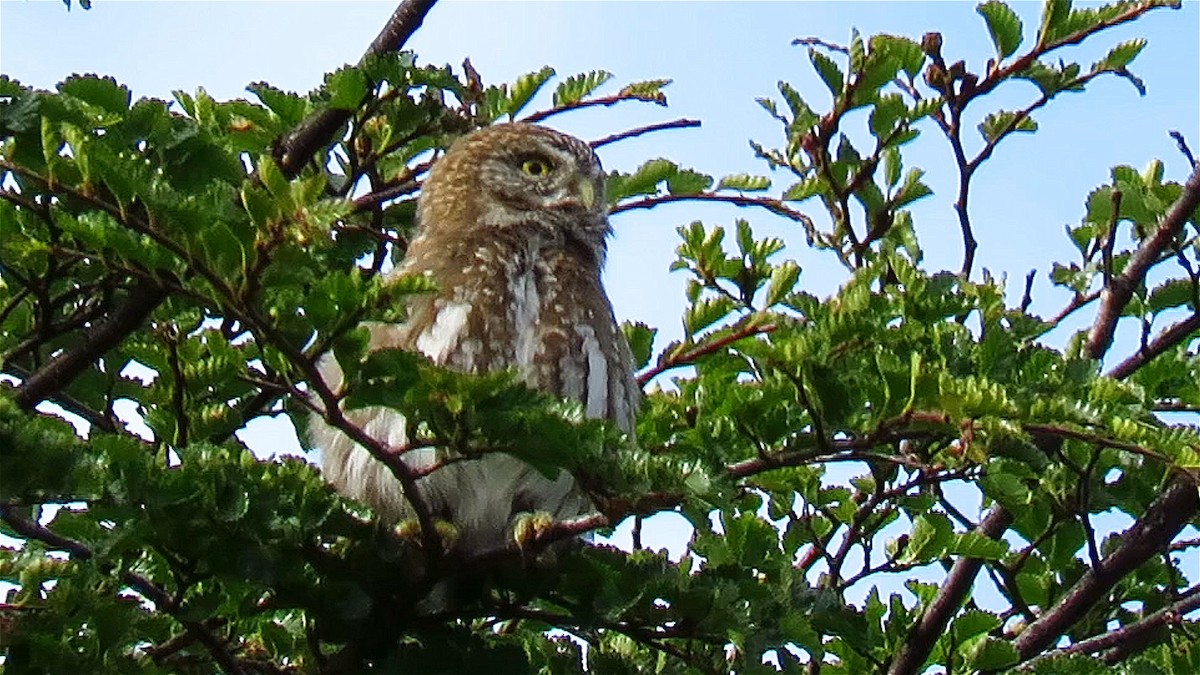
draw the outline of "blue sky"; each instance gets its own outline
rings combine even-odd
[[[614,86],[642,79],[671,78],[669,110],[645,104],[583,111],[552,118],[554,127],[592,139],[633,126],[680,117],[700,118],[704,127],[650,135],[606,147],[600,153],[607,169],[631,170],[646,159],[662,156],[710,174],[769,172],[746,145],[750,138],[770,147],[783,144],[780,128],[753,100],[777,95],[776,82],[789,81],[817,108],[828,103],[828,94],[810,69],[804,48],[790,45],[793,38],[814,36],[845,44],[855,26],[865,36],[882,31],[917,38],[931,29],[944,33],[946,60],[963,59],[978,73],[993,51],[974,2],[558,2],[442,2],[409,45],[424,63],[460,65],[467,55],[488,82],[500,83],[550,64],[563,76],[600,68],[615,73]],[[1159,10],[1131,26],[1121,27],[1058,55],[1088,66],[1118,42],[1144,35],[1150,43],[1131,69],[1144,79],[1149,93],[1142,98],[1126,81],[1103,77],[1084,94],[1065,94],[1036,116],[1041,131],[1007,141],[978,173],[971,209],[980,246],[976,267],[1007,274],[1014,301],[1028,269],[1038,268],[1034,310],[1051,315],[1066,301],[1048,282],[1049,262],[1074,255],[1063,228],[1079,221],[1086,193],[1107,180],[1110,166],[1127,163],[1140,169],[1155,157],[1164,159],[1167,178],[1182,181],[1189,171],[1166,131],[1179,130],[1200,150],[1200,3],[1190,0],[1179,10]],[[356,60],[392,11],[392,2],[96,2],[92,11],[67,11],[58,0],[1,0],[0,5],[0,71],[31,86],[50,88],[68,74],[90,72],[114,76],[140,96],[170,98],[171,90],[203,87],[219,99],[247,96],[244,85],[261,79],[288,90],[307,91],[320,83],[324,73]],[[678,337],[685,277],[667,272],[678,240],[673,228],[698,219],[731,227],[735,218],[749,218],[758,233],[784,237],[803,269],[802,286],[821,295],[833,292],[845,275],[830,255],[804,249],[803,237],[789,221],[728,205],[681,204],[615,216],[606,280],[618,317],[659,325],[665,338]],[[955,175],[948,146],[930,123],[906,156],[906,165],[922,165],[936,194],[913,207],[930,269],[958,269],[962,246],[952,208]],[[978,113],[1022,107],[1037,97],[1032,85],[1021,83],[1002,88]],[[262,422],[247,438],[264,450],[295,448],[294,437],[281,425]],[[1037,2],[1013,2],[1031,40],[1041,11]],[[776,195],[791,182],[781,173],[773,187]],[[534,108],[548,105],[549,88]]]

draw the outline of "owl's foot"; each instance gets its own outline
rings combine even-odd
[[[441,544],[442,553],[447,554],[453,550],[459,539],[459,530],[453,523],[445,520],[435,519],[434,524],[435,533]],[[401,539],[419,546],[423,543],[420,523],[415,519],[406,519],[396,524],[393,529],[394,534]]]
[[[556,521],[551,513],[544,511],[518,513],[512,520],[512,540],[522,552],[552,529]]]

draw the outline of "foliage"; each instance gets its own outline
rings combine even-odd
[[[578,407],[523,388],[509,372],[469,378],[397,351],[365,356],[362,320],[402,320],[399,299],[429,289],[422,279],[383,284],[379,273],[403,256],[422,179],[441,150],[471,128],[507,119],[537,121],[578,108],[636,101],[666,105],[663,79],[602,94],[612,75],[601,70],[562,79],[547,110],[525,113],[556,72],[547,67],[507,85],[486,85],[468,61],[460,70],[419,65],[411,53],[370,54],[305,97],[253,83],[254,100],[216,101],[202,90],[167,101],[138,99],[110,77],[73,76],[48,93],[0,77],[0,368],[18,382],[0,395],[0,531],[21,544],[0,549],[0,579],[13,585],[0,609],[4,671],[29,672],[698,672],[1020,672],[1194,672],[1199,651],[1190,612],[1199,604],[1173,554],[1199,545],[1177,535],[1196,518],[1200,425],[1168,422],[1158,412],[1200,411],[1200,178],[1167,181],[1162,166],[1113,168],[1112,182],[1087,195],[1081,222],[1067,231],[1080,256],[1047,271],[1074,299],[1052,319],[1007,304],[1002,281],[972,274],[975,245],[966,198],[976,169],[1014,132],[1036,132],[1035,111],[1107,74],[1141,83],[1126,69],[1146,43],[1123,42],[1088,70],[1050,55],[1168,2],[1123,2],[1088,10],[1046,1],[1035,43],[1022,52],[1022,19],[1004,3],[991,0],[978,7],[997,52],[982,74],[943,59],[940,36],[852,35],[848,46],[798,39],[833,99],[826,110],[786,83],[760,105],[783,126],[782,146],[752,145],[786,185],[773,197],[768,176],[711,176],[660,157],[610,177],[613,213],[679,200],[728,202],[784,217],[846,266],[846,282],[828,299],[805,293],[803,271],[779,239],[757,236],[750,222],[682,225],[675,269],[690,275],[684,339],[654,352],[654,328],[626,326],[649,391],[633,446],[604,424],[580,421]],[[446,560],[428,518],[390,530],[376,526],[362,506],[339,499],[304,461],[255,458],[233,433],[260,415],[322,413],[410,482],[419,478],[344,418],[313,363],[331,349],[347,367],[347,404],[398,407],[420,431],[413,444],[515,454],[542,469],[569,468],[594,495],[600,513],[472,560]],[[956,157],[964,257],[960,271],[924,270],[917,225],[907,207],[929,193],[921,169],[904,165],[905,145],[928,131],[944,134]],[[582,544],[561,552],[553,575],[533,560],[551,542],[672,510],[696,528],[687,556]],[[1030,79],[1040,93],[1026,108],[983,115],[978,152],[965,151],[963,113],[1004,83]],[[1115,323],[1124,316],[1143,326],[1142,346],[1128,356],[1109,355]],[[1094,316],[1063,350],[1047,343],[1047,332],[1094,307]],[[1113,510],[1136,521],[1124,534],[1099,538],[1092,519]],[[460,581],[449,609],[433,611],[419,601],[450,576]],[[35,405],[48,400],[89,423],[85,435]],[[132,401],[150,436],[131,434],[114,409]],[[878,591],[889,574],[905,576],[907,593]],[[687,121],[628,131],[604,143]],[[827,227],[798,209],[821,208]]]

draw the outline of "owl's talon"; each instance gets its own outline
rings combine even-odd
[[[453,523],[443,520],[434,520],[434,531],[441,544],[442,552],[447,554],[453,550],[459,538],[459,532]],[[418,545],[422,544],[422,535],[420,523],[415,519],[407,519],[399,522],[393,528],[393,532],[398,538]]]
[[[524,551],[541,537],[552,529],[555,523],[553,515],[545,511],[538,511],[519,514],[513,519],[512,537],[519,550]]]

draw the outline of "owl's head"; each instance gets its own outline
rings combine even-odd
[[[505,123],[481,129],[457,141],[434,166],[424,186],[418,212],[422,228],[427,233],[439,230],[465,235],[464,227],[479,235],[526,233],[570,246],[582,245],[602,260],[608,227],[604,174],[598,158],[585,141],[541,126],[522,123]]]

